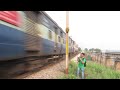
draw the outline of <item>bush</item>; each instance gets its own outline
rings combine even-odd
[[[69,70],[68,68],[69,72],[70,76],[71,74],[75,75],[76,73],[77,68],[77,64],[75,62],[71,61],[69,65]]]
[[[92,58],[89,54],[86,58],[88,60],[92,60]]]

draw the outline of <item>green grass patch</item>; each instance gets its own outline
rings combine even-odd
[[[69,64],[68,73],[69,73],[67,78],[66,75],[65,75],[60,78],[65,79],[76,79],[76,75],[77,65],[75,62],[71,61]]]
[[[92,61],[87,61],[87,64],[85,65],[87,65],[85,69],[85,75],[86,79],[120,79],[120,72],[114,70],[108,67],[106,67],[103,65],[96,63]],[[69,65],[69,70],[68,68],[69,72],[68,77],[65,76],[65,75],[60,78],[63,79],[77,79],[76,73],[77,71],[77,64],[75,62],[71,61]]]
[[[97,63],[90,61],[92,62],[89,62],[87,63],[86,72],[88,74],[87,79],[120,79],[120,72],[114,70],[108,67],[106,67],[103,65],[101,65]]]

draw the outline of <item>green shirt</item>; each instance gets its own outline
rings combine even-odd
[[[84,68],[84,64],[80,61],[79,60],[78,67],[80,68]],[[84,58],[82,58],[82,60],[85,64],[86,59]]]

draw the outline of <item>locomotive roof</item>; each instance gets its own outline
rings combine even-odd
[[[60,26],[59,28],[59,26],[48,14],[44,11],[38,11],[40,12],[49,18],[56,26],[64,32]]]
[[[59,28],[59,26],[48,14],[44,11],[38,11],[40,12],[46,16],[58,27],[62,32],[66,34],[60,26]],[[72,41],[76,42],[75,41],[69,36],[70,39],[72,39]]]

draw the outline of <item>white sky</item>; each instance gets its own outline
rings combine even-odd
[[[105,49],[112,50],[120,50],[120,40],[119,42],[120,36],[120,11],[69,11],[69,27],[70,29],[69,36],[71,36],[73,40],[77,42],[78,45],[82,48],[99,48],[103,50],[107,50]],[[65,32],[66,24],[66,12],[64,11],[46,11],[46,13],[62,28]]]

